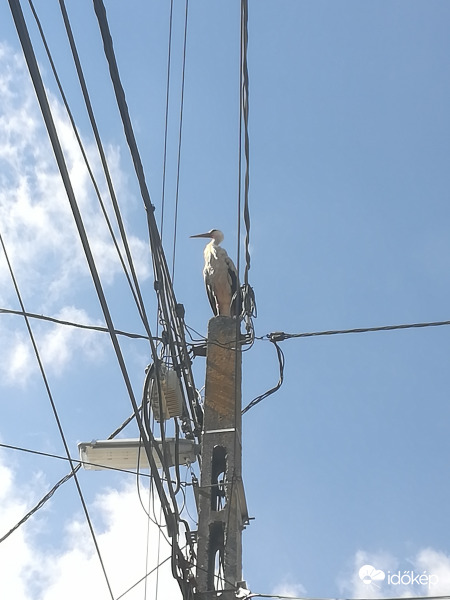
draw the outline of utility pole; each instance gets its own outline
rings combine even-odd
[[[224,600],[236,598],[236,591],[242,579],[242,531],[248,522],[248,515],[242,479],[241,396],[241,355],[239,322],[230,317],[218,316],[209,320],[208,331],[204,412],[204,426],[202,444],[202,466],[197,497],[198,513],[196,589],[195,600],[211,600],[217,592],[222,592],[220,597]]]

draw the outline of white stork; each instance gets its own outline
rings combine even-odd
[[[218,245],[225,239],[223,233],[217,229],[213,229],[208,232],[201,234],[190,236],[192,238],[211,238],[211,240],[206,246],[204,250],[204,255],[205,263],[203,272],[208,298],[215,316],[238,316],[240,312],[240,294],[238,277],[236,268],[233,262],[229,257],[225,249]]]

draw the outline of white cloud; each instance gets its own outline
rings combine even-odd
[[[21,280],[32,278],[36,288],[44,282],[53,282],[53,293],[66,291],[78,276],[90,277],[69,204],[32,88],[22,60],[5,45],[0,45],[0,116],[0,222],[10,258]],[[60,102],[49,94],[54,119],[70,175],[72,184],[99,270],[108,285],[121,271],[121,267],[72,127]],[[111,160],[114,179],[117,183],[122,211],[127,215],[127,205],[134,202],[125,188],[127,178],[121,171],[119,151],[109,145],[108,156]],[[106,185],[94,143],[84,141],[85,149],[96,177],[107,211],[111,213]],[[143,262],[141,250],[147,244],[130,234],[130,245],[138,250],[135,266],[143,278],[149,275],[148,251]],[[0,263],[0,277],[3,282],[9,278],[4,265]]]
[[[26,310],[56,316],[71,313],[74,321],[92,323],[83,293],[85,286],[91,286],[90,274],[68,201],[22,56],[13,52],[6,44],[0,44],[0,229]],[[97,268],[104,286],[112,286],[124,279],[121,265],[103,216],[75,136],[61,103],[49,93],[52,111]],[[41,335],[42,355],[56,372],[62,372],[76,349],[81,349],[91,357],[99,357],[90,334],[54,326]],[[25,373],[23,368],[30,358],[29,340],[25,331],[17,335],[13,323],[1,317],[2,338],[11,342],[0,349],[0,365],[8,381]],[[120,151],[109,145],[107,152],[120,196],[121,208],[125,217],[134,201],[125,187],[127,179],[120,166]],[[150,275],[151,262],[147,242],[130,233],[129,241],[138,275],[142,281]],[[5,258],[0,251],[0,308],[17,308],[17,299]],[[109,213],[108,195],[94,143],[84,143],[92,167],[98,178],[100,190]],[[69,307],[81,305],[84,309],[74,309]]]
[[[90,361],[97,361],[102,357],[104,346],[101,334],[89,330],[81,329],[76,329],[69,326],[61,325],[55,325],[43,336],[42,345],[42,357],[46,364],[50,364],[53,371],[60,372],[66,365],[76,355],[78,350],[83,351],[79,354]],[[70,322],[98,325],[102,323],[92,323],[86,311],[72,307],[65,307],[54,317]]]
[[[41,516],[37,513],[0,545],[0,597],[18,600],[73,600],[81,598],[94,598],[101,600],[110,598],[105,578],[85,521],[80,518],[69,521],[61,533],[60,546],[65,548],[42,551],[39,547],[39,520]],[[139,502],[135,481],[119,490],[107,490],[98,495],[94,505],[89,507],[106,572],[115,598],[124,593],[156,565],[170,555],[169,546],[159,535],[158,527],[149,521]],[[0,497],[2,505],[0,516],[0,536],[9,530],[26,512],[33,503],[29,500],[39,492],[35,489],[33,494],[17,485],[10,468],[0,463]],[[170,560],[159,569],[158,580],[155,572],[147,578],[147,597],[155,597],[156,583],[161,597],[177,599],[181,597],[178,584],[171,575]],[[143,581],[124,597],[128,600],[143,598]],[[50,503],[58,503],[58,491]],[[39,489],[46,487],[38,476]],[[148,547],[148,561],[146,565],[147,543]]]
[[[3,375],[4,383],[11,384],[22,387],[26,384],[29,373],[29,365],[33,364],[32,357],[32,349],[28,338],[23,334],[15,332],[12,338],[9,339],[8,348],[4,348],[0,351],[1,361],[1,370]]]
[[[28,590],[27,592],[26,574],[33,562],[33,549],[26,539],[25,530],[19,528],[6,540],[0,544],[0,598],[13,598],[17,600],[29,600]],[[24,490],[17,489],[11,469],[0,463],[0,500],[2,508],[0,512],[0,535],[4,535],[8,531],[23,517],[27,510],[28,498]]]
[[[74,362],[74,357],[92,363],[97,363],[102,359],[107,339],[100,333],[85,329],[76,328],[66,325],[31,320],[32,330],[45,371],[50,374],[61,375],[69,364]],[[28,332],[24,326],[20,331],[16,330],[9,337],[8,344],[0,347],[0,372],[3,376],[4,384],[24,387],[33,375],[38,373],[38,364],[35,357]],[[65,321],[84,324],[101,325],[100,321],[93,322],[86,311],[72,306],[66,306],[53,316],[58,319]]]
[[[426,571],[428,574],[433,575],[432,586],[429,587],[427,595],[445,595],[449,593],[450,587],[450,556],[441,552],[435,550],[431,548],[427,548],[420,551],[417,555],[414,562],[416,568],[422,572]]]

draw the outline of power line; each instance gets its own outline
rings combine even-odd
[[[86,233],[69,175],[67,167],[59,140],[42,80],[23,16],[21,14],[21,21],[17,26],[18,31],[30,73],[57,162],[83,247],[100,304],[107,324],[111,339],[122,374],[137,420],[143,442],[154,477],[154,481],[160,491],[161,500],[167,519],[171,522],[173,517],[172,512],[165,497],[162,484],[149,443],[149,439],[145,432],[139,417],[139,411],[123,355],[120,347],[104,292]],[[15,6],[14,0],[10,0],[11,7]],[[153,348],[153,340],[149,340]],[[156,453],[160,452],[156,445]],[[170,480],[167,472],[165,477]]]
[[[337,335],[355,333],[361,333],[385,331],[400,330],[405,329],[420,328],[437,327],[450,325],[450,321],[438,321],[434,322],[426,322],[407,324],[389,325],[374,327],[359,328],[336,330],[332,330],[291,334],[279,331],[267,334],[264,338],[266,338],[273,342],[278,342],[288,340],[286,339],[312,337]]]
[[[26,316],[29,318],[41,320],[67,326],[105,333],[109,333],[109,329],[107,327],[103,326],[88,325],[60,319],[44,315],[28,312],[25,313],[18,310],[0,308],[0,314],[11,314],[19,316]],[[118,329],[114,329],[115,335],[124,336],[133,339],[138,339],[149,340],[149,336],[135,333],[126,332]]]
[[[0,543],[6,539],[19,527],[24,523],[50,499],[58,488],[74,476],[77,471],[81,468],[82,464],[93,466],[100,466],[104,469],[136,475],[135,471],[91,463],[40,451],[33,450],[21,447],[0,443],[0,447],[21,451],[37,455],[69,461],[71,464],[78,463],[76,467],[69,473],[56,483],[46,495],[7,533],[0,539]],[[112,439],[118,435],[129,423],[135,417],[134,413],[124,421],[121,426],[114,431],[107,439]],[[137,473],[141,476],[151,478],[151,476],[143,473]]]
[[[36,11],[32,0],[28,0],[30,7],[38,28],[52,71],[76,139],[77,141],[98,200],[109,231],[115,247],[124,272],[141,317],[144,318],[145,309],[142,302],[140,303],[132,283],[121,252],[108,215],[97,183],[77,128],[65,94],[49,47],[39,18]],[[124,229],[123,229],[121,216],[115,201],[115,194],[109,174],[107,166],[103,160],[104,156],[99,138],[96,136],[97,143],[106,175],[113,204],[116,211],[116,215],[130,267],[133,274],[137,290],[139,290],[135,275],[134,267]],[[68,34],[70,43],[72,48],[73,38],[71,34],[70,26],[65,8],[62,0],[60,0],[61,9]],[[79,64],[75,61],[78,69]],[[83,93],[85,88],[82,85]],[[71,49],[76,53],[76,49]]]
[[[125,134],[134,165],[147,215],[151,248],[156,280],[155,285],[158,295],[158,301],[164,323],[167,327],[166,336],[174,368],[184,379],[186,392],[191,404],[191,412],[192,418],[195,423],[196,415],[193,403],[198,401],[194,394],[193,380],[184,336],[183,317],[184,308],[176,302],[159,234],[153,213],[154,207],[151,202],[139,153],[118,68],[104,4],[101,0],[94,0],[94,6],[103,42],[105,54],[108,64],[118,107],[121,116]],[[173,505],[174,513],[177,514],[176,503],[173,491],[169,485],[169,492]],[[165,518],[172,519],[166,511]],[[190,422],[185,421],[186,425],[190,427]],[[166,472],[167,480],[171,479]],[[161,488],[158,493],[164,493]],[[162,438],[164,432],[161,427]]]
[[[238,201],[238,269],[240,261],[241,210],[242,198],[242,144],[244,148],[244,155],[245,163],[243,193],[244,198],[243,205],[243,216],[245,228],[245,261],[244,282],[241,288],[241,315],[245,322],[246,329],[252,341],[254,337],[254,328],[252,319],[257,316],[255,296],[253,289],[249,284],[248,275],[251,264],[251,260],[249,247],[250,243],[249,179],[250,163],[249,116],[249,80],[247,59],[248,47],[248,0],[241,0],[240,60],[240,116],[239,125],[238,178],[239,182]]]
[[[45,494],[37,504],[21,519],[5,534],[0,538],[0,544],[4,541],[16,530],[22,525],[32,516],[40,509],[42,508],[47,501],[51,498],[58,488],[72,478],[81,467],[81,464],[78,464],[75,468],[56,483],[47,494]]]
[[[266,339],[273,343],[276,348],[280,374],[278,382],[274,387],[254,399],[242,410],[242,414],[246,413],[257,404],[278,390],[281,386],[283,382],[285,361],[284,355],[277,343],[290,339],[324,336],[338,335],[354,333],[362,333],[388,331],[407,329],[445,326],[450,325],[450,321],[440,321],[436,322],[426,322],[409,324],[391,325],[372,327],[337,330],[322,331],[293,334],[286,333],[281,331],[270,333],[258,339],[262,340]]]
[[[241,596],[241,600],[246,600],[252,598],[269,598],[283,600],[373,600],[375,599],[356,598],[358,599],[340,598],[323,598],[300,596],[291,596],[271,594],[250,593],[249,595]],[[449,595],[429,595],[425,596],[408,596],[408,600],[446,600],[450,599]],[[382,600],[404,600],[404,597],[383,597]]]
[[[69,458],[64,456],[31,449],[23,447],[1,443],[0,446],[2,448],[19,451],[39,456],[61,460],[73,463],[73,464],[77,463],[76,469],[83,464],[95,467],[100,467],[107,470],[129,474],[136,476],[137,472],[132,470],[119,468],[101,464],[84,461],[71,457]],[[139,472],[140,476],[149,478],[152,476],[145,473]],[[110,436],[108,439],[112,439]]]
[[[100,157],[117,222],[130,268],[134,284],[134,290],[126,270],[125,271],[126,275],[141,318],[150,336],[148,321],[146,315],[145,308],[133,262],[124,226],[106,157],[94,114],[84,75],[78,53],[69,19],[65,5],[64,0],[60,0],[59,4],[77,73],[85,104]]]
[[[126,140],[129,148],[139,185],[144,206],[146,210],[155,279],[155,288],[162,320],[166,328],[167,342],[173,364],[173,368],[180,375],[180,379],[184,385],[184,394],[188,399],[190,412],[195,428],[194,433],[197,437],[201,435],[201,426],[196,416],[199,408],[194,391],[195,387],[194,383],[184,335],[184,307],[177,303],[173,289],[154,214],[154,206],[151,201],[136,140],[132,126],[124,90],[121,81],[103,0],[94,0],[94,7],[102,37],[105,55],[109,66],[110,76],[123,126]],[[183,425],[190,428],[190,421],[184,420]]]
[[[285,360],[283,352],[278,345],[276,341],[270,340],[274,344],[277,354],[279,366],[279,379],[276,385],[264,393],[258,396],[254,399],[241,411],[243,415],[256,405],[266,398],[274,393],[280,388],[283,383],[284,379],[284,372]]]

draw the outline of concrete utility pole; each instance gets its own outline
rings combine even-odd
[[[224,590],[220,597],[224,600],[236,598],[235,593],[242,579],[242,531],[248,522],[248,515],[241,474],[242,452],[241,429],[241,366],[240,329],[235,319],[219,315],[209,320],[207,350],[201,478],[198,490],[198,532],[196,580],[197,584],[196,600],[210,600],[216,595],[210,592]]]

